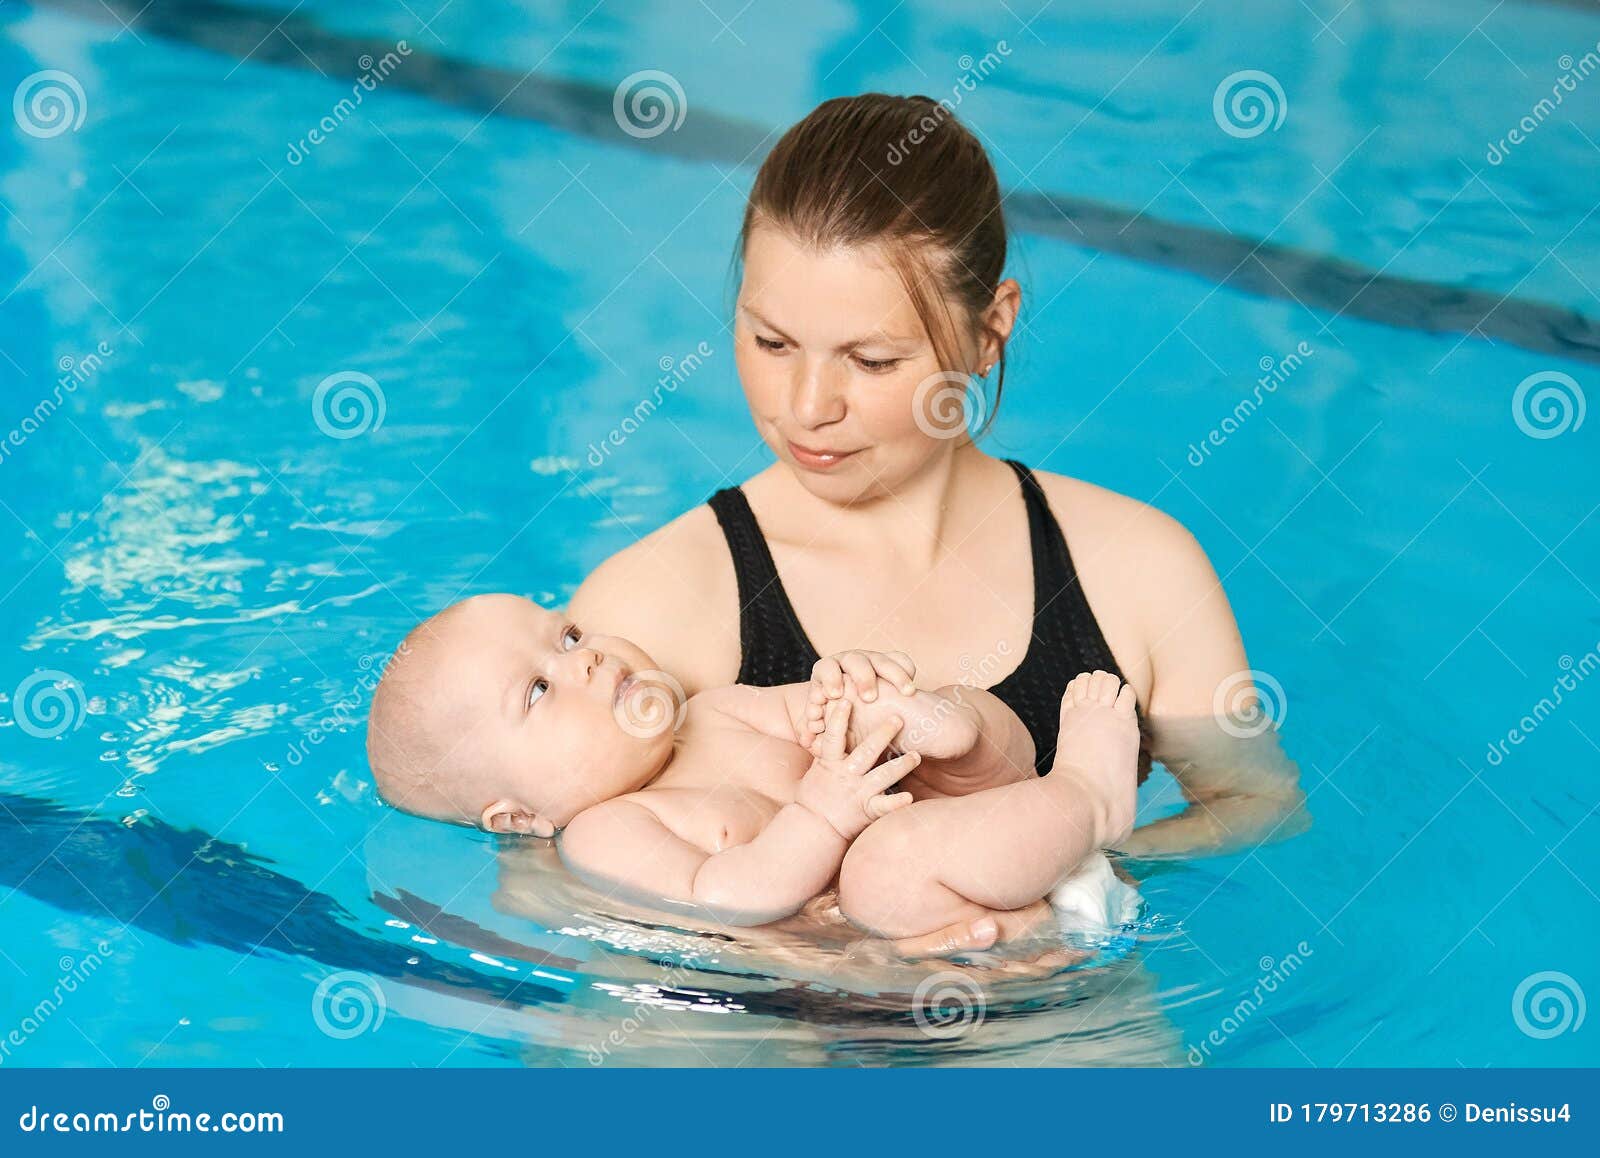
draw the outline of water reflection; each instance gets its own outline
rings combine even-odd
[[[787,921],[759,928],[731,928],[666,914],[599,893],[564,870],[552,841],[520,840],[504,843],[495,854],[468,833],[423,833],[420,843],[436,850],[418,855],[418,830],[403,820],[398,829],[368,839],[367,864],[375,901],[421,932],[525,970],[563,972],[580,980],[558,1019],[524,1027],[517,1036],[530,1040],[529,1064],[550,1065],[552,1049],[569,1065],[938,1064],[1164,1065],[1182,1063],[1181,1035],[1164,1015],[1158,979],[1141,962],[1140,946],[1169,936],[1159,922],[1066,949],[1057,936],[954,960],[906,961],[887,942],[864,936],[841,919],[828,895]],[[430,1015],[466,1032],[482,1032],[483,1011],[438,1009]],[[473,882],[473,856],[493,857],[493,881]],[[445,857],[455,866],[444,878]]]
[[[1180,810],[1136,829],[1120,850],[1129,856],[1144,859],[1176,858],[1200,854],[1221,854],[1267,842],[1283,840],[1306,830],[1311,825],[1297,766],[1287,755],[1276,727],[1259,717],[1205,717],[1154,718],[1146,720],[1146,738],[1153,759],[1165,766],[1181,788],[1184,804]]]

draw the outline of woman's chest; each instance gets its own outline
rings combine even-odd
[[[812,643],[822,655],[856,648],[908,652],[918,664],[918,684],[928,688],[963,682],[987,687],[1000,681],[1020,663],[1031,639],[1034,611],[1033,571],[1025,537],[1017,550],[990,550],[986,559],[957,551],[914,575],[876,559],[860,559],[843,568],[797,553],[778,562],[790,600]]]

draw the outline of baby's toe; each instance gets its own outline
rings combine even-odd
[[[1086,700],[1090,677],[1089,673],[1082,673],[1075,677],[1068,685],[1066,695],[1074,704],[1082,704]]]

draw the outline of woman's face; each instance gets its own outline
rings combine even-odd
[[[748,239],[735,325],[737,367],[750,410],[763,440],[813,494],[840,503],[893,491],[965,437],[966,427],[958,408],[965,389],[964,375],[943,376],[929,336],[898,274],[872,246],[813,251],[773,227],[756,226]]]

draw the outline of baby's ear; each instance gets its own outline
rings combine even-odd
[[[556,828],[550,821],[538,814],[503,799],[488,805],[480,816],[480,827],[486,831],[501,834],[516,834],[550,838],[555,835]]]

